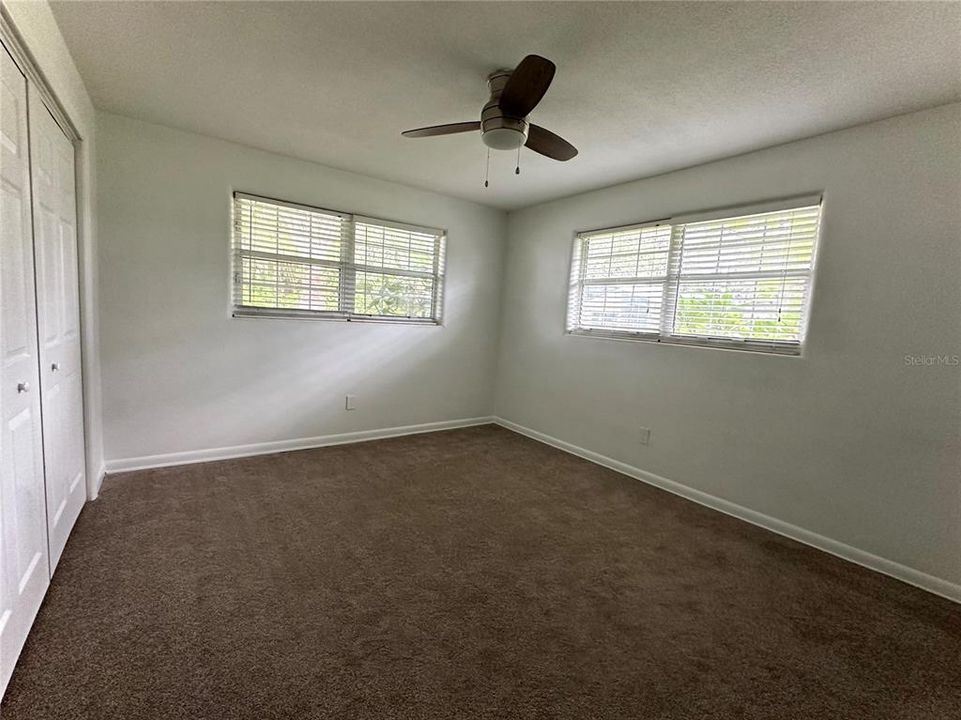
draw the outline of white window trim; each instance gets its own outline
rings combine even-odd
[[[412,224],[341,211],[236,190],[231,193],[231,217],[229,238],[231,251],[229,309],[232,318],[258,318],[299,320],[443,326],[443,306],[446,292],[447,230],[440,228]],[[343,254],[340,261],[296,257],[297,262],[341,268],[342,276],[340,305],[347,308],[353,300],[354,271],[368,269],[393,275],[430,278],[434,280],[431,315],[425,318],[361,314],[343,310],[331,311],[277,308],[239,305],[235,303],[235,289],[237,268],[242,257],[251,256],[251,252],[242,252],[236,245],[234,237],[234,211],[236,199],[246,199],[338,216],[345,221],[347,228],[343,242]],[[354,264],[354,224],[359,222],[436,235],[433,273],[400,270],[376,266],[362,266]]]
[[[814,280],[820,244],[821,224],[819,220],[810,269],[806,271],[776,272],[775,277],[807,277],[802,335],[798,342],[791,342],[747,339],[742,340],[725,337],[687,336],[673,333],[675,307],[679,275],[674,271],[675,263],[679,262],[681,246],[676,237],[677,228],[682,228],[685,224],[774,212],[817,205],[823,206],[823,193],[818,193],[743,205],[720,208],[616,226],[575,231],[568,273],[568,304],[565,319],[565,332],[571,336],[741,351],[799,357],[803,356],[814,286]],[[573,278],[574,262],[580,262],[581,278],[578,283],[583,287],[584,260],[576,258],[577,253],[584,250],[582,238],[593,233],[622,231],[662,226],[672,226],[667,275],[663,278],[640,278],[639,282],[663,283],[664,299],[660,328],[657,332],[570,327],[571,309],[577,285]],[[630,283],[631,278],[609,279],[613,283]],[[760,273],[752,273],[750,277],[757,277]]]

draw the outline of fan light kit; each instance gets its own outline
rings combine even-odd
[[[490,97],[482,109],[480,121],[465,122],[425,127],[406,131],[402,135],[413,138],[428,137],[476,131],[480,130],[482,141],[488,148],[498,150],[518,150],[523,146],[554,160],[567,161],[577,155],[577,149],[567,141],[542,127],[529,122],[527,117],[543,97],[552,81],[556,68],[550,60],[536,55],[529,55],[513,70],[497,70],[487,78]]]

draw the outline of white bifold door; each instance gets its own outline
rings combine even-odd
[[[4,49],[0,48],[2,67],[2,95],[0,101],[0,181],[2,185],[2,205],[0,209],[0,299],[2,306],[0,329],[0,383],[0,414],[3,418],[0,433],[0,563],[0,693],[5,688],[18,655],[49,582],[49,564],[42,440],[39,351],[36,314],[27,109],[27,86],[25,78]]]
[[[85,497],[74,166],[74,147],[6,50],[1,45],[2,81],[0,93],[0,304],[0,562],[0,693],[1,697]]]
[[[57,124],[31,85],[29,98],[33,220],[42,415],[47,517],[51,571],[56,567],[71,529],[82,508],[86,493],[85,482],[78,273],[76,226],[75,162],[73,144]]]

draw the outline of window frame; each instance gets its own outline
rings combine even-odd
[[[570,336],[742,351],[798,357],[803,356],[809,324],[821,238],[823,214],[823,192],[787,198],[684,214],[615,226],[575,231],[568,270],[567,305],[565,316],[565,333]],[[760,214],[806,208],[818,205],[818,217],[810,266],[806,274],[806,288],[798,341],[792,342],[747,338],[743,339],[679,334],[675,332],[675,308],[681,283],[680,266],[683,249],[676,236],[677,229],[689,224],[717,220],[736,219]],[[574,281],[574,268],[579,262],[583,278],[583,255],[586,236],[597,234],[660,227],[665,225],[671,228],[666,277],[663,281],[662,314],[657,332],[649,332],[620,329],[577,327],[572,321],[576,290],[585,286],[583,279]],[[617,279],[630,282],[633,278]]]
[[[228,237],[230,250],[229,309],[232,318],[259,318],[423,325],[443,326],[447,262],[447,229],[420,225],[361,214],[331,209],[233,189],[230,196],[230,226]],[[320,265],[326,267],[336,267],[339,271],[338,310],[334,311],[244,305],[237,302],[238,272],[244,257],[250,257],[249,252],[242,250],[236,239],[237,227],[236,209],[238,198],[340,217],[345,224],[342,240],[341,257],[339,261],[306,258],[291,260],[306,265]],[[432,280],[431,315],[427,317],[364,314],[354,312],[356,273],[366,271],[401,277],[418,277]],[[356,227],[358,223],[431,235],[436,239],[432,255],[433,269],[430,273],[397,269],[378,265],[360,265],[355,264]],[[277,261],[288,261],[282,256],[277,256]]]

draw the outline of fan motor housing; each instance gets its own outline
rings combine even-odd
[[[500,150],[509,150],[518,148],[526,143],[528,132],[528,124],[525,119],[507,116],[503,112],[498,105],[500,95],[511,74],[509,70],[500,70],[491,74],[488,78],[488,83],[491,95],[481,114],[481,129],[483,142],[490,148]]]

